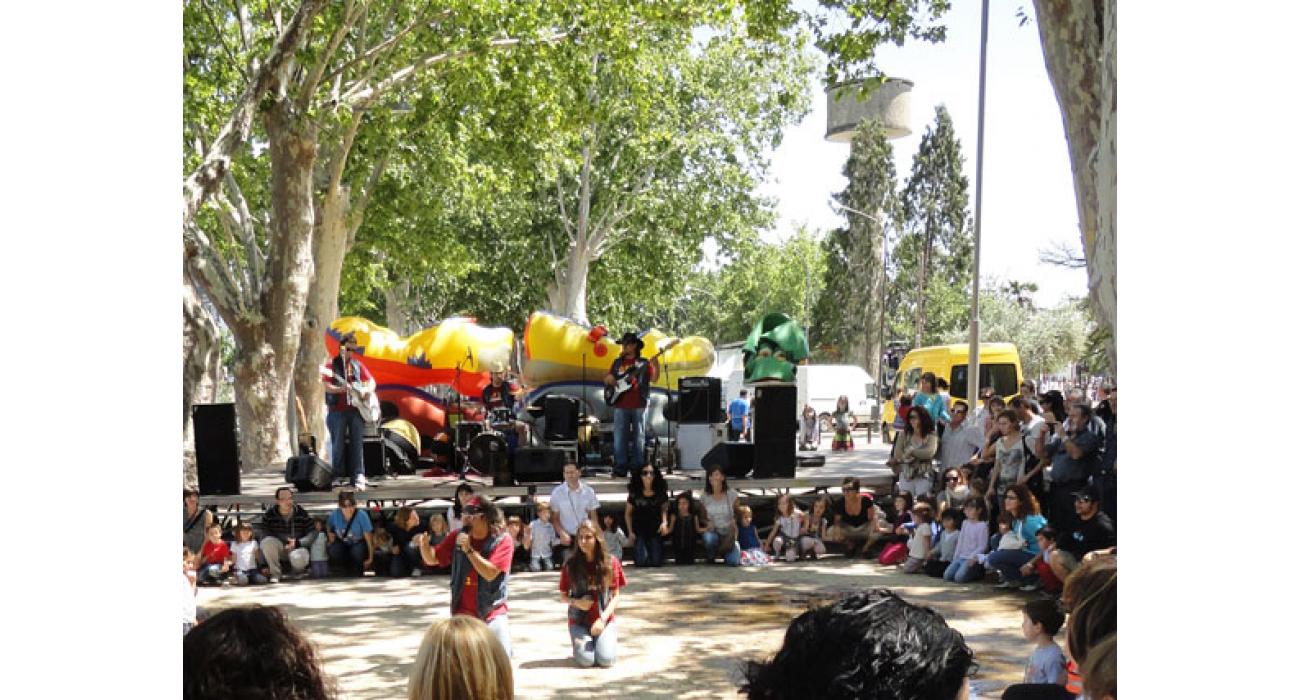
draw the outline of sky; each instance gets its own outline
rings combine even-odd
[[[1035,300],[1040,306],[1053,306],[1066,297],[1087,295],[1086,272],[1040,264],[1038,251],[1060,240],[1080,251],[1078,223],[1069,161],[1060,112],[1045,68],[1032,2],[996,0],[990,4],[986,91],[984,177],[981,247],[981,279],[1015,279],[1039,284]],[[912,135],[892,141],[900,188],[910,172],[912,157],[939,104],[948,106],[965,160],[973,222],[975,197],[980,21],[980,2],[958,1],[943,19],[948,39],[940,44],[910,43],[902,47],[886,46],[877,52],[877,65],[889,76],[914,81],[911,99]],[[845,223],[829,203],[832,194],[847,186],[842,174],[850,146],[826,141],[826,99],[819,72],[812,77],[813,109],[800,123],[786,128],[781,145],[772,153],[769,178],[761,192],[778,200],[779,223],[764,238],[784,241],[803,223],[824,233]],[[1016,13],[1023,6],[1031,21],[1022,27]]]

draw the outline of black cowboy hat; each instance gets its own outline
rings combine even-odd
[[[645,348],[644,347],[644,342],[634,331],[628,331],[616,342],[620,345],[625,345],[629,343],[636,343],[638,350]]]

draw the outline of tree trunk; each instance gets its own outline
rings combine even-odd
[[[220,347],[215,323],[204,307],[187,271],[183,276],[183,473],[186,484],[197,484],[191,409],[195,403],[214,401],[216,386],[212,376],[219,367]]]
[[[271,157],[271,190],[272,212],[266,285],[259,301],[262,314],[260,322],[248,324],[240,335],[235,359],[236,407],[240,428],[241,456],[245,468],[258,469],[279,465],[292,454],[288,421],[289,399],[313,270],[312,249],[314,218],[312,188],[316,146],[314,126],[291,113],[291,105],[282,97],[266,110],[266,127]]]
[[[411,323],[411,305],[409,280],[404,279],[383,290],[385,301],[385,312],[386,324],[389,329],[402,336],[408,336],[413,330]]]
[[[348,235],[348,216],[350,209],[350,187],[343,185],[336,189],[328,189],[321,199],[320,214],[312,244],[314,274],[309,290],[294,374],[295,394],[302,403],[307,419],[309,432],[316,437],[320,446],[328,444],[327,430],[324,418],[324,392],[318,367],[327,360],[327,349],[324,342],[325,331],[338,316],[338,299],[343,261],[347,249]]]
[[[1088,265],[1090,298],[1100,323],[1109,330],[1108,355],[1113,373],[1115,369],[1116,268],[1115,169],[1116,74],[1115,69],[1115,0],[1074,1],[1070,0],[1034,0],[1045,62],[1062,114],[1071,163],[1083,248]],[[1106,232],[1101,231],[1103,219]]]
[[[917,295],[914,347],[922,347],[926,323],[926,303],[929,273],[929,265],[933,243],[932,229],[927,223],[921,254]]]

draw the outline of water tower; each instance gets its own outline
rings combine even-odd
[[[870,121],[878,123],[887,139],[894,140],[911,134],[910,99],[914,82],[905,79],[891,78],[883,82],[864,99],[857,93],[863,82],[853,81],[837,84],[827,90],[827,123],[826,140],[838,143],[851,143],[860,124]],[[867,314],[876,315],[876,331],[874,339],[860,338],[861,344],[846,348],[847,359],[860,364],[871,374],[879,390],[890,378],[882,375],[889,374],[881,360],[884,331],[885,305],[883,301],[886,281],[884,271],[887,267],[888,255],[888,238],[884,231],[884,212],[862,212],[840,206],[840,212],[846,217],[862,217],[880,223],[880,238],[875,245],[876,255],[869,256],[879,267],[879,295],[868,305]],[[873,408],[873,424],[879,420],[880,405]]]

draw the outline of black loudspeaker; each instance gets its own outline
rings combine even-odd
[[[683,377],[679,384],[679,393],[678,422],[685,424],[715,424],[725,421],[725,412],[722,405],[721,379],[717,377]]]
[[[563,449],[546,447],[528,447],[517,449],[514,456],[513,474],[515,482],[519,483],[532,482],[560,482],[564,480],[563,471],[565,457]]]
[[[382,437],[376,437],[366,436],[363,440],[363,454],[364,472],[367,477],[373,477],[388,476],[391,471],[386,459],[384,442]]]
[[[200,495],[237,495],[241,494],[240,475],[241,466],[234,403],[195,404],[192,410],[194,441]]]
[[[579,402],[577,398],[565,395],[547,395],[544,401],[544,408],[545,430],[543,437],[546,442],[557,441],[576,441],[578,430]]]
[[[754,387],[753,418],[753,441],[757,447],[754,468],[754,478],[791,478],[795,477],[797,421],[797,388],[795,384],[782,383],[778,384],[759,384]]]
[[[745,442],[723,442],[717,444],[705,454],[701,460],[701,464],[706,471],[714,465],[722,466],[725,475],[729,478],[745,478],[755,466],[755,459],[756,447],[753,443]]]

